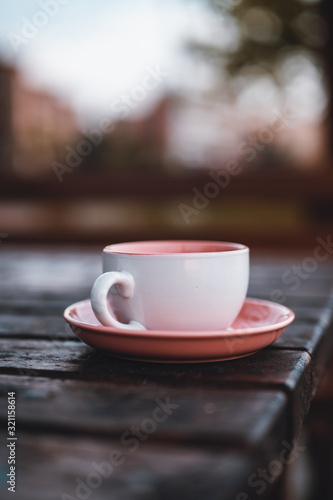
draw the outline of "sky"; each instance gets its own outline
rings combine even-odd
[[[113,102],[147,81],[148,74],[157,69],[163,74],[137,105],[130,109],[133,116],[144,113],[167,91],[183,89],[184,91],[209,88],[216,77],[207,64],[186,56],[184,49],[185,42],[188,38],[219,44],[224,47],[236,46],[240,31],[233,25],[233,19],[226,14],[222,18],[207,8],[207,1],[201,0],[13,0],[3,3],[1,8],[0,31],[0,56],[18,65],[28,84],[40,89],[47,90],[60,96],[74,108],[83,124],[88,120],[97,120],[109,114]],[[304,63],[302,67],[293,58],[291,66],[300,68],[288,85],[288,99],[295,109],[302,111],[304,117],[318,115],[326,104],[320,77],[313,66]],[[248,106],[256,110],[265,96],[272,104],[276,90],[268,80],[248,84],[238,99],[241,112]],[[267,102],[265,106],[270,108],[274,105]]]
[[[22,70],[27,81],[32,85],[50,90],[68,99],[78,112],[85,114],[93,114],[97,116],[105,111],[112,101],[124,92],[130,92],[136,85],[140,85],[150,68],[159,68],[165,74],[147,100],[139,106],[143,109],[167,89],[177,85],[182,77],[185,62],[181,48],[187,36],[198,30],[198,22],[203,13],[202,2],[189,0],[23,0],[13,0],[2,5],[0,28],[0,53],[4,58],[15,62]]]

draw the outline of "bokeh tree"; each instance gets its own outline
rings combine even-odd
[[[324,130],[328,130],[327,124],[331,121],[332,113],[327,111],[330,91],[332,87],[330,76],[332,68],[328,61],[327,45],[331,35],[329,27],[332,22],[327,15],[327,1],[311,0],[204,0],[209,7],[212,30],[212,36],[188,39],[187,47],[194,56],[209,66],[216,76],[215,84],[210,91],[222,99],[230,100],[235,99],[252,84],[265,79],[278,96],[279,102],[283,105],[298,105],[297,93],[307,76],[314,81],[319,91],[309,96],[308,101],[316,111],[319,118],[325,125]],[[306,109],[298,110],[306,114]],[[319,99],[313,96],[319,95]]]
[[[327,41],[328,31],[327,25],[318,6],[319,2],[315,0],[207,0],[214,14],[216,22],[220,22],[221,30],[233,28],[237,34],[232,43],[225,46],[220,46],[218,38],[212,43],[205,43],[192,40],[188,45],[191,50],[201,54],[204,58],[228,74],[230,79],[243,73],[248,69],[257,71],[272,77],[278,85],[284,85],[280,70],[281,63],[288,55],[299,51],[319,67],[323,64],[322,49]]]

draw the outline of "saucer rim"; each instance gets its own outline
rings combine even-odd
[[[108,335],[108,334],[139,338],[140,337],[160,337],[185,340],[191,338],[205,338],[226,337],[238,335],[246,336],[267,333],[286,327],[295,320],[295,313],[289,308],[279,303],[263,299],[247,297],[244,302],[250,303],[261,306],[277,307],[281,309],[281,313],[287,316],[284,320],[263,326],[258,326],[243,328],[232,329],[232,328],[217,330],[202,330],[198,331],[188,330],[149,330],[139,331],[122,329],[101,325],[93,325],[73,318],[70,314],[71,311],[79,306],[83,306],[84,303],[89,304],[91,299],[81,300],[67,307],[64,311],[63,316],[66,321],[71,325]]]

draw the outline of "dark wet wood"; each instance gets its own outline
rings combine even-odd
[[[106,435],[120,437],[126,430],[152,416],[159,402],[168,402],[176,408],[171,408],[171,416],[159,424],[155,432],[150,436],[150,440],[162,440],[203,444],[214,446],[233,447],[248,449],[251,444],[261,442],[262,449],[268,452],[267,443],[270,449],[279,446],[285,435],[287,425],[286,416],[287,397],[282,391],[247,389],[221,389],[202,387],[185,387],[176,388],[165,385],[148,383],[135,385],[119,385],[117,381],[100,383],[87,381],[51,379],[44,377],[11,376],[10,380],[3,374],[0,378],[0,393],[4,398],[9,390],[18,393],[17,404],[20,410],[20,425],[34,429],[39,428],[65,430],[74,434]],[[6,420],[6,408],[0,408],[0,419]],[[267,427],[262,427],[262,420],[267,421]]]
[[[88,297],[91,285],[100,271],[99,251],[27,249],[23,256],[22,249],[2,246],[0,256],[0,278],[3,284],[0,288],[0,416],[2,436],[6,436],[6,394],[13,389],[17,394],[17,421],[20,443],[19,453],[20,487],[15,495],[18,500],[59,498],[63,492],[75,498],[76,477],[84,479],[93,471],[91,463],[101,463],[113,449],[120,449],[126,458],[126,463],[94,490],[92,499],[197,499],[248,500],[245,494],[253,499],[260,488],[249,484],[250,477],[255,481],[257,471],[277,460],[297,437],[311,406],[311,401],[322,378],[332,350],[332,303],[333,265],[327,260],[294,291],[282,281],[283,274],[303,260],[266,257],[253,260],[249,295],[271,300],[276,290],[280,291],[281,301],[296,312],[296,320],[274,344],[250,357],[226,362],[176,365],[145,363],[118,359],[95,350],[81,343],[62,319],[63,309],[71,303]],[[172,413],[149,434],[153,411],[161,400],[175,405]],[[123,436],[136,426],[144,426],[148,431],[135,454],[131,452]],[[259,498],[264,498],[272,484],[268,480]],[[34,460],[29,459],[33,446]]]
[[[310,362],[310,356],[305,352],[267,348],[253,355],[249,360],[245,358],[222,363],[167,365],[129,361],[115,358],[76,342],[69,341],[61,343],[29,340],[31,341],[0,341],[0,360],[3,374],[45,376],[52,378],[75,379],[94,381],[112,382],[124,387],[131,385],[136,387],[159,386],[165,388],[190,388],[194,385],[201,388],[242,388],[246,390],[253,388],[283,390],[289,397],[290,428],[289,437],[297,435],[308,412],[313,389]]]
[[[217,447],[185,445],[181,443],[156,443],[149,441],[139,442],[137,450],[131,453],[130,447],[124,446],[115,438],[92,438],[88,436],[55,435],[41,431],[21,433],[18,468],[21,472],[20,483],[24,488],[20,487],[13,496],[18,500],[46,500],[69,500],[87,498],[98,500],[118,499],[123,500],[201,500],[205,498],[212,500],[232,500],[251,497],[237,495],[253,494],[258,488],[247,484],[248,478],[257,474],[261,462],[259,457],[245,451],[216,449]],[[5,459],[5,454],[0,452],[0,459]]]

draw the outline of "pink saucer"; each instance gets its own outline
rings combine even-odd
[[[69,306],[64,312],[64,318],[70,325],[77,337],[90,346],[107,351],[114,356],[123,358],[153,362],[187,363],[220,361],[247,356],[269,345],[279,338],[285,329],[294,320],[295,314],[287,307],[269,301],[247,298],[240,313],[230,328],[218,331],[185,332],[181,331],[146,331],[120,330],[110,327],[102,326],[96,318],[92,310],[90,300],[85,300]]]

